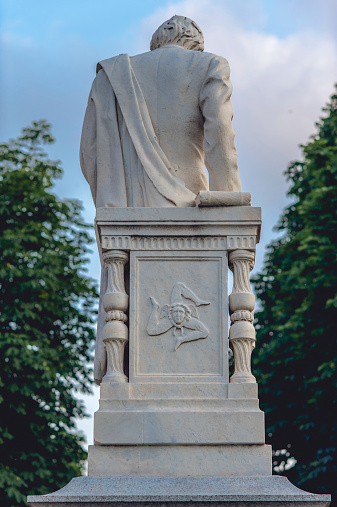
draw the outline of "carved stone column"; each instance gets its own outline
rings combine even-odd
[[[106,313],[105,318],[106,323],[103,329],[103,340],[107,354],[107,371],[102,382],[127,382],[128,380],[123,370],[124,356],[124,352],[125,346],[128,340],[128,329],[125,323],[127,320],[126,312],[129,304],[129,298],[125,291],[124,276],[124,267],[129,258],[128,253],[118,250],[111,250],[103,254],[104,263],[107,270],[107,289],[103,297],[103,307]]]
[[[250,272],[254,265],[255,252],[247,250],[235,250],[229,253],[229,267],[233,273],[234,279],[232,294],[229,297],[229,308],[231,320],[231,326],[229,334],[230,347],[234,355],[234,373],[230,379],[230,382],[241,383],[255,383],[256,379],[251,372],[251,353],[255,346],[255,330],[253,324],[254,317],[255,299],[250,286]]]

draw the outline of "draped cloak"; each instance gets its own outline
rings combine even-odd
[[[159,144],[141,88],[132,69],[129,56],[124,54],[99,63],[98,68],[104,72],[99,81],[95,80],[90,95],[82,132],[80,157],[82,170],[90,186],[96,208],[105,206],[122,207],[149,207],[194,206],[196,195],[187,188],[182,180],[176,176],[176,169],[173,163],[169,161]]]

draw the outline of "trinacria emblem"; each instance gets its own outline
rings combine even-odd
[[[175,351],[184,343],[201,339],[205,339],[209,335],[209,331],[199,319],[197,307],[203,305],[208,305],[211,303],[198,298],[184,283],[179,282],[174,285],[171,295],[170,305],[166,304],[162,307],[153,297],[150,297],[152,305],[152,310],[147,327],[147,333],[151,336],[157,336],[164,333],[173,328],[173,335],[176,336],[175,345]],[[192,301],[194,304],[185,304],[183,299]],[[177,336],[177,332],[180,332],[180,336]]]

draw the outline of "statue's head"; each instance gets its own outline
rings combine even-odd
[[[151,51],[157,49],[167,44],[176,44],[181,46],[186,49],[198,51],[204,51],[204,40],[202,32],[196,23],[187,17],[175,15],[167,21],[164,22],[155,32],[152,37],[150,47]]]

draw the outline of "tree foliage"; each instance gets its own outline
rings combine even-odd
[[[317,124],[318,131],[303,148],[303,161],[292,162],[285,173],[290,184],[289,194],[293,202],[285,210],[276,229],[282,233],[282,237],[269,245],[263,271],[253,281],[261,305],[257,315],[257,346],[253,356],[253,364],[260,383],[262,408],[266,413],[267,433],[274,448],[274,466],[300,487],[315,492],[333,492],[337,490],[337,335],[336,331],[337,313],[337,105],[337,95],[333,95],[324,111],[326,115]],[[296,466],[288,469],[290,457],[297,460]]]
[[[23,130],[22,137],[0,145],[0,333],[0,504],[7,507],[24,505],[27,494],[44,494],[60,488],[73,477],[81,474],[86,454],[82,447],[84,438],[76,433],[74,418],[85,416],[83,404],[74,397],[74,391],[90,392],[91,374],[88,364],[91,359],[91,347],[94,337],[92,323],[93,310],[96,300],[96,289],[82,267],[89,261],[85,258],[91,238],[81,216],[81,205],[75,201],[60,200],[50,191],[54,180],[63,174],[58,162],[50,161],[40,145],[54,142],[48,123],[40,121]]]

